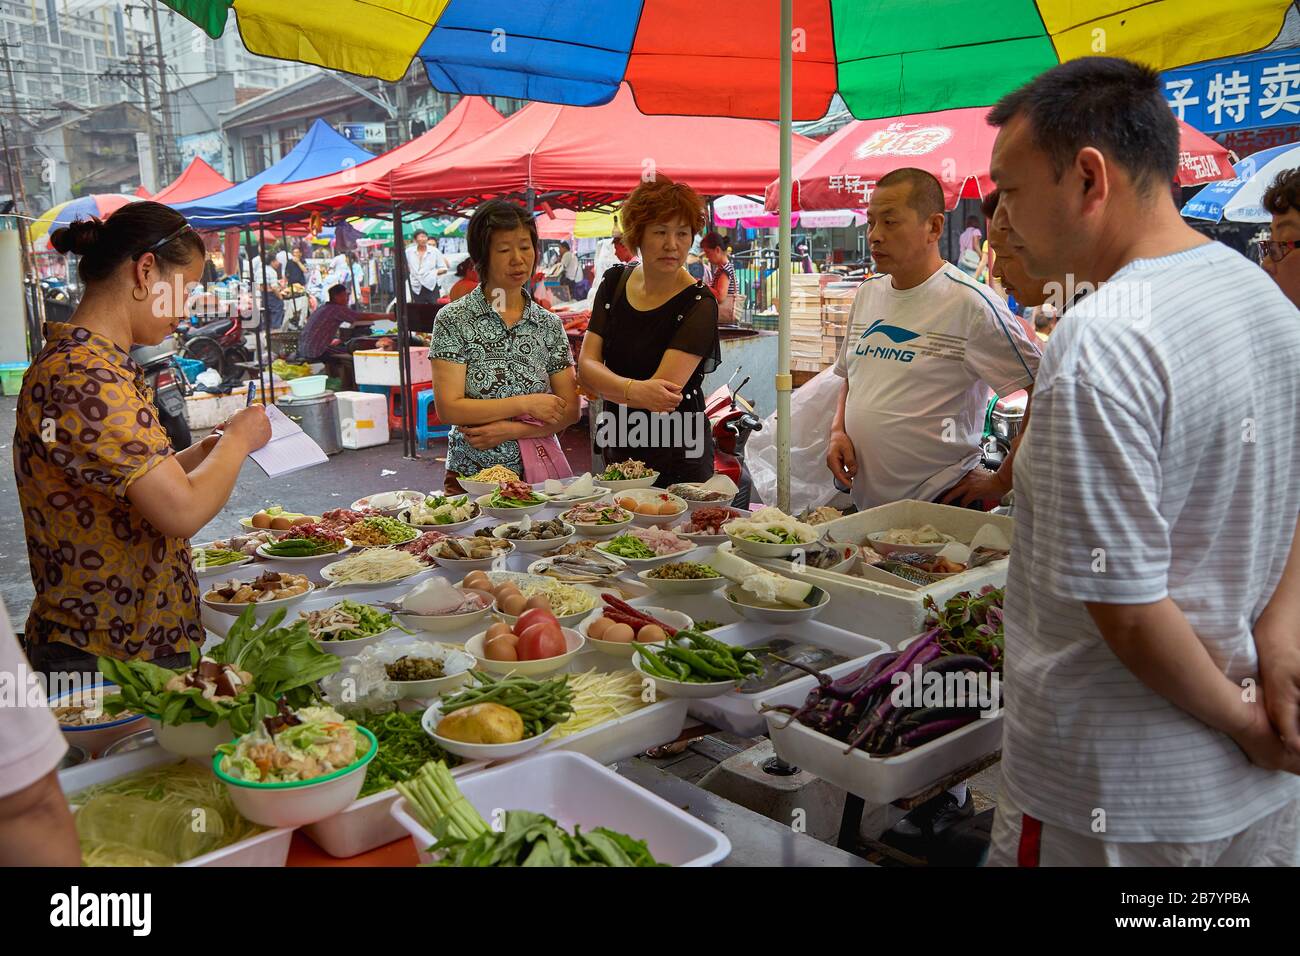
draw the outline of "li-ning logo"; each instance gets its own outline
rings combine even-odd
[[[893,123],[874,133],[854,149],[854,156],[858,159],[887,155],[910,156],[924,155],[932,152],[951,138],[954,132],[946,126],[924,126],[907,129],[905,123]]]
[[[859,344],[855,347],[855,354],[859,355],[903,362],[911,362],[916,354],[913,350],[886,346],[872,346],[865,344],[868,337],[875,333],[881,333],[897,346],[919,337],[920,333],[899,327],[885,324],[880,320],[875,320],[861,335]]]

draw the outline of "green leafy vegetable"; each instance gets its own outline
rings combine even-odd
[[[456,767],[461,761],[459,757],[445,752],[424,730],[421,723],[423,713],[394,711],[387,713],[365,712],[354,715],[356,722],[374,732],[379,744],[379,751],[368,767],[364,784],[359,796],[364,797],[389,789],[412,778],[429,761],[443,761],[448,767]]]

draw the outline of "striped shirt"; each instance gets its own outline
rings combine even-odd
[[[1017,511],[1006,603],[1004,784],[1011,798],[1030,816],[1081,834],[1116,842],[1201,842],[1229,837],[1300,796],[1300,778],[1254,767],[1233,741],[1151,691],[1112,654],[1083,603],[1143,604],[1169,597],[1179,606],[1216,664],[1235,682],[1259,676],[1252,628],[1274,592],[1289,553],[1300,507],[1300,449],[1295,422],[1300,408],[1300,315],[1264,272],[1221,244],[1209,243],[1174,255],[1131,263],[1067,313],[1051,338],[1039,367],[1031,422],[1016,458]]]

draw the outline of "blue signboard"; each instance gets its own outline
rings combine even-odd
[[[1206,134],[1292,124],[1300,121],[1300,50],[1292,49],[1231,58],[1164,72],[1162,76],[1165,96],[1176,116]]]

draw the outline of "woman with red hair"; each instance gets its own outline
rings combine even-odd
[[[706,286],[692,277],[684,265],[695,238],[705,225],[705,203],[691,187],[662,176],[636,187],[621,207],[622,240],[640,262],[613,266],[603,274],[578,362],[582,385],[605,400],[596,431],[596,445],[607,464],[637,458],[659,473],[658,486],[665,487],[676,482],[705,480],[713,474],[713,443],[704,414],[703,377],[719,365],[718,302]]]

